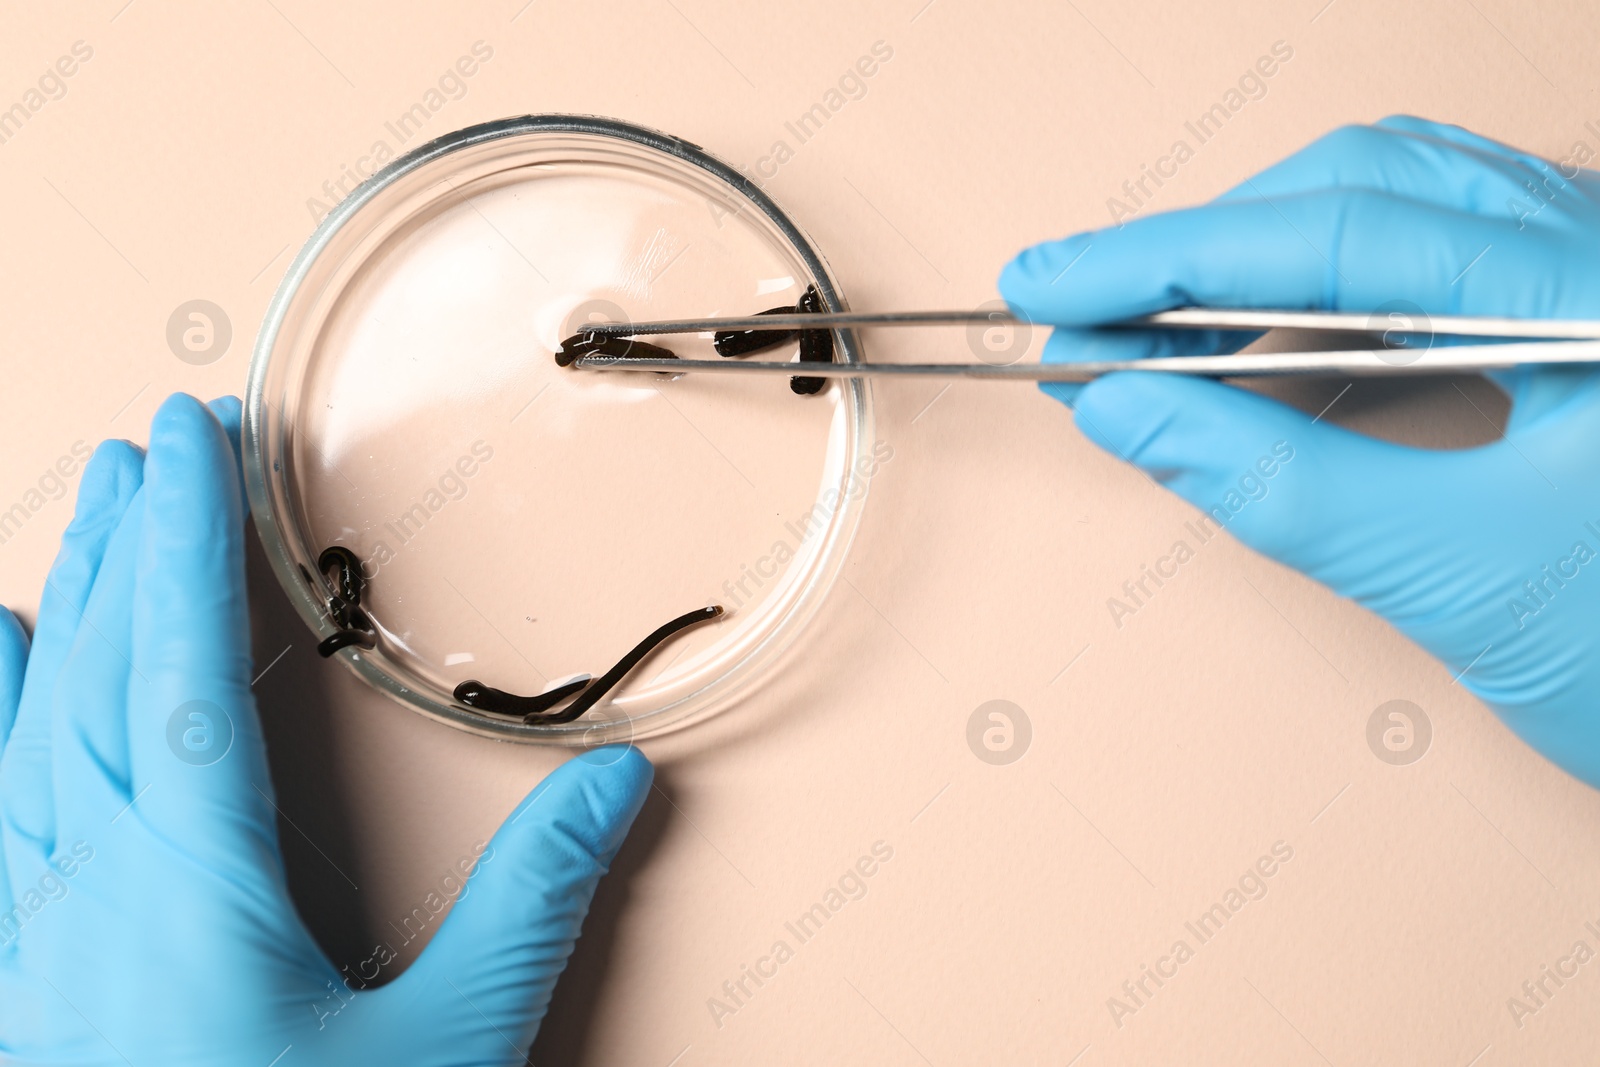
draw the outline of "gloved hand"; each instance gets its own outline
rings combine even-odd
[[[207,408],[182,395],[167,400],[154,419],[148,456],[120,441],[101,445],[82,476],[77,509],[46,587],[32,646],[14,617],[0,608],[0,832],[0,1059],[6,1063],[185,1067],[189,1065],[522,1064],[601,876],[644,800],[653,771],[636,749],[600,749],[568,762],[544,781],[501,826],[458,902],[418,961],[386,987],[354,993],[309,936],[287,894],[270,777],[253,699],[243,567],[243,508],[236,454],[240,406],[230,398]]]
[[[1055,394],[1075,405],[1077,425],[1093,442],[1135,463],[1200,509],[1213,512],[1236,538],[1380,614],[1441,661],[1535,748],[1589,784],[1600,785],[1600,374],[1585,368],[1524,370],[1491,375],[1514,403],[1503,441],[1463,451],[1427,451],[1380,442],[1321,422],[1269,399],[1208,380],[1126,373]],[[1560,167],[1453,126],[1396,116],[1370,128],[1339,129],[1205,206],[1153,216],[1029,249],[1004,268],[999,288],[1016,311],[1057,326],[1045,359],[1134,358],[1239,347],[1249,336],[1152,332],[1088,334],[1077,328],[1183,305],[1368,311],[1406,300],[1432,314],[1600,318],[1600,178],[1567,163]],[[1253,501],[1241,486],[1281,441],[1293,458],[1274,466],[1267,497]],[[1480,419],[1463,401],[1463,419]]]

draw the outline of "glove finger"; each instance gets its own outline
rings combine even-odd
[[[1329,189],[1362,189],[1499,219],[1507,218],[1507,198],[1525,198],[1529,192],[1525,184],[1543,172],[1559,181],[1549,163],[1504,148],[1437,136],[1435,123],[1411,129],[1386,121],[1376,126],[1352,125],[1333,130],[1303,149],[1221,195],[1213,202],[1222,203],[1266,197],[1274,199]]]
[[[1506,371],[1485,374],[1511,398],[1511,409],[1504,433],[1506,438],[1518,438],[1532,431],[1554,412],[1568,404],[1584,400],[1600,388],[1600,372],[1588,366],[1525,366]]]
[[[1211,353],[1232,353],[1243,347],[1260,335],[1247,332],[1207,330],[1076,329],[1068,327],[1056,327],[1044,347],[1040,362],[1051,363],[1130,361],[1148,358],[1184,356]],[[1044,392],[1070,407],[1084,385],[1077,383],[1044,383],[1040,385]]]
[[[1172,548],[1107,604],[1117,623],[1141,610],[1147,598],[1218,529],[1226,529],[1244,544],[1303,573],[1386,619],[1459,676],[1481,660],[1483,669],[1464,683],[1493,707],[1527,706],[1527,680],[1575,676],[1516,640],[1523,623],[1505,597],[1521,583],[1559,578],[1523,577],[1516,558],[1557,559],[1572,555],[1571,538],[1585,520],[1582,506],[1569,501],[1568,522],[1556,522],[1529,542],[1529,532],[1503,516],[1548,513],[1556,486],[1581,482],[1577,470],[1594,452],[1600,433],[1583,415],[1551,422],[1516,446],[1507,441],[1470,450],[1426,451],[1380,442],[1321,423],[1274,401],[1211,381],[1166,375],[1123,374],[1096,381],[1079,396],[1077,422],[1099,444],[1133,461],[1201,510]],[[1513,728],[1537,743],[1560,748],[1543,723],[1501,711]]]
[[[107,547],[77,633],[54,692],[52,715],[52,779],[56,818],[55,853],[104,832],[130,802],[126,710],[131,684],[141,684],[131,676],[133,598],[136,562],[145,519],[145,496],[141,489],[130,504]]]
[[[64,533],[60,551],[46,580],[16,715],[0,761],[0,831],[13,890],[23,883],[31,885],[47,860],[55,835],[50,743],[52,695],[79,625],[106,548],[142,481],[143,458],[138,449],[124,441],[106,441],[95,452],[83,471],[73,518]]]
[[[1590,190],[1600,187],[1600,175],[1582,169],[1582,163],[1555,164],[1533,153],[1482,135],[1457,125],[1437,122],[1409,115],[1393,115],[1380,120],[1377,125],[1384,128],[1397,130],[1456,144],[1484,156],[1495,156],[1515,161],[1523,166],[1536,183],[1549,176],[1552,168],[1560,178]]]
[[[209,401],[206,405],[219,422],[233,452],[235,469],[240,493],[240,505],[245,516],[249,515],[249,505],[245,491],[242,464],[242,442],[241,438],[242,404],[239,398],[232,396],[223,396]]]
[[[496,1054],[503,1052],[503,1041],[484,1026],[485,1018],[526,1052],[546,1011],[554,985],[571,953],[594,892],[644,802],[654,771],[637,749],[610,747],[591,751],[562,765],[530,794],[494,835],[465,891],[425,951],[407,973],[377,993],[402,1005],[425,1003],[439,1006],[434,1015],[414,1020],[434,1036],[445,1035],[445,1046],[465,1050],[483,1045]]]
[[[1518,232],[1514,220],[1491,220],[1368,191],[1329,190],[1282,198],[1242,200],[1172,212],[1026,249],[1002,270],[1000,289],[1009,304],[1036,322],[1076,326],[1094,325],[1186,305],[1251,308],[1312,308],[1367,311],[1404,300],[1436,315],[1471,306],[1477,314],[1532,316],[1543,311],[1541,290],[1525,285],[1526,257],[1482,255],[1485,248]],[[1096,270],[1075,272],[1072,285],[1052,285],[1062,268],[1091,244],[1096,252]],[[1523,242],[1546,239],[1524,233]]]
[[[244,584],[243,517],[235,454],[218,419],[195,399],[179,394],[167,399],[153,419],[145,485],[146,520],[138,558],[133,610],[133,667],[137,673],[128,708],[133,793],[149,788],[137,807],[143,818],[213,867],[280,871],[274,805],[259,722],[250,689],[249,625]]]
[[[9,610],[0,605],[0,754],[3,754],[4,746],[15,720],[28,658],[29,640],[20,620]]]
[[[20,621],[7,609],[0,607],[0,754],[15,717],[26,667],[28,651],[28,637]],[[0,916],[9,911],[13,903],[4,852],[0,848]],[[5,934],[0,931],[0,950],[4,949]]]
[[[1330,190],[1277,199],[1236,200],[1138,220],[1120,229],[1084,234],[1024,251],[1002,273],[1000,289],[1015,309],[1037,321],[1080,325],[1116,320],[1188,303],[1228,307],[1308,307],[1335,310],[1374,310],[1374,322],[1426,325],[1425,313],[1542,317],[1551,314],[1549,287],[1526,284],[1537,263],[1568,262],[1585,253],[1557,227],[1525,228],[1508,214],[1500,220],[1465,215],[1380,194]],[[1573,396],[1573,373],[1524,368],[1489,375],[1514,401],[1508,433],[1521,432]],[[1073,262],[1093,246],[1096,270],[1065,273],[1058,264]],[[1423,342],[1442,345],[1472,340],[1428,337]]]
[[[1090,384],[1077,399],[1076,422],[1091,440],[1142,469],[1205,513],[1194,525],[1207,537],[1224,528],[1245,544],[1322,582],[1342,594],[1370,601],[1374,576],[1393,581],[1407,540],[1405,499],[1413,483],[1412,470],[1425,466],[1426,454],[1352,433],[1313,419],[1276,401],[1216,382],[1172,375],[1127,373],[1108,376]],[[1383,480],[1372,479],[1370,471],[1388,471]],[[1360,540],[1364,550],[1355,552],[1351,541]]]

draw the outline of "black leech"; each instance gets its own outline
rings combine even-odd
[[[574,721],[595,705],[647,656],[661,644],[685,629],[721,617],[726,610],[720,605],[713,605],[683,615],[661,626],[640,642],[600,678],[590,681],[587,677],[533,697],[522,697],[495,689],[475,680],[464,681],[455,688],[454,695],[457,700],[474,709],[509,714],[522,714],[527,725],[556,725]],[[548,713],[547,709],[582,689],[582,695],[560,712]]]
[[[741,330],[719,331],[713,334],[713,345],[718,354],[726,358],[742,357],[783,344],[795,338],[800,331],[790,328],[775,330]],[[756,314],[762,315],[793,314],[799,311],[797,306],[774,307]]]
[[[832,363],[834,359],[834,345],[832,329],[801,330],[799,348],[800,362]],[[798,395],[809,395],[819,393],[826,385],[826,378],[796,376],[791,379],[791,390]],[[804,313],[821,313],[824,309],[816,286],[809,286],[797,305],[797,311]]]
[[[593,683],[567,708],[556,715],[537,721],[552,723],[563,723],[575,720],[595,705],[635,667],[658,646],[684,629],[719,618],[726,611],[721,605],[712,605],[683,615],[659,627],[632,649],[613,667]]]
[[[334,545],[324,550],[318,558],[318,568],[334,588],[327,598],[327,609],[330,617],[340,630],[319,643],[316,650],[326,659],[342,648],[353,646],[370,649],[376,646],[376,627],[359,605],[365,582],[359,560],[346,546]]]
[[[364,585],[364,578],[361,573],[359,559],[347,548],[341,545],[334,545],[324,550],[318,558],[318,568],[326,576],[332,568],[338,567],[335,590],[342,599],[352,605],[358,605]]]
[[[490,687],[475,680],[464,681],[455,687],[453,697],[470,708],[488,712],[525,717],[525,721],[543,721],[537,718],[541,713],[583,689],[591,679],[585,676],[533,697],[524,697]]]
[[[342,648],[353,646],[370,649],[376,646],[375,638],[370,634],[355,629],[343,629],[326,638],[316,646],[319,655],[326,659]]]
[[[580,356],[599,355],[628,358],[677,359],[676,355],[668,349],[626,337],[611,335],[598,335],[590,331],[582,331],[562,341],[560,348],[554,355],[557,366],[570,367]]]
[[[834,362],[833,336],[831,330],[821,329],[813,330],[791,329],[768,330],[750,329],[715,332],[713,339],[714,348],[723,357],[740,357],[775,347],[795,338],[799,337],[799,361],[804,362]],[[771,308],[756,314],[771,315],[823,312],[824,308],[816,285],[809,285],[796,306]],[[797,376],[791,379],[791,389],[795,394],[808,395],[820,392],[826,384],[826,379]]]

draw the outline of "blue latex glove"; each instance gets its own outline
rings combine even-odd
[[[75,515],[48,581],[32,646],[12,615],[0,608],[0,824],[4,844],[0,889],[0,1059],[9,1064],[201,1065],[522,1064],[598,882],[644,800],[653,771],[637,750],[601,749],[567,763],[543,782],[498,831],[458,903],[416,963],[382,989],[353,993],[310,937],[287,894],[272,787],[253,698],[243,566],[243,505],[236,458],[239,406],[231,398],[207,407],[176,395],[154,417],[148,457],[121,441],[103,444],[84,472]]]
[[[1600,371],[1523,369],[1491,376],[1514,402],[1504,441],[1448,453],[1401,447],[1348,432],[1275,402],[1219,383],[1168,375],[1121,374],[1055,394],[1075,404],[1077,425],[1093,442],[1135,463],[1197,507],[1217,513],[1236,538],[1380,614],[1440,660],[1535,748],[1591,785],[1600,781]],[[1185,305],[1370,311],[1403,299],[1433,314],[1600,318],[1600,177],[1571,165],[1558,166],[1455,127],[1398,116],[1371,128],[1342,128],[1203,207],[1158,215],[1026,250],[1004,269],[999,286],[1013,308],[1057,326],[1045,359],[1134,358],[1236,347],[1249,337],[1180,334],[1085,335],[1079,327]],[[1281,441],[1293,454],[1267,480],[1256,467]],[[1270,494],[1253,502],[1244,488],[1265,482]]]

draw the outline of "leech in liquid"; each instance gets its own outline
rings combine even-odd
[[[551,725],[573,722],[594,706],[648,655],[666,641],[686,629],[721,617],[726,611],[721,605],[712,605],[680,616],[658,628],[640,642],[600,678],[592,681],[585,677],[533,697],[523,697],[490,687],[476,680],[467,680],[457,686],[453,694],[458,701],[475,710],[511,715],[522,715],[526,724]],[[547,709],[580,690],[584,691],[570,706],[558,712],[548,713]]]
[[[365,584],[359,559],[347,547],[335,545],[323,550],[318,559],[318,567],[326,579],[337,568],[337,577],[330,579],[335,589],[327,598],[327,608],[330,618],[341,629],[317,644],[317,652],[326,659],[342,648],[353,646],[370,649],[376,646],[376,628],[359,604]]]

